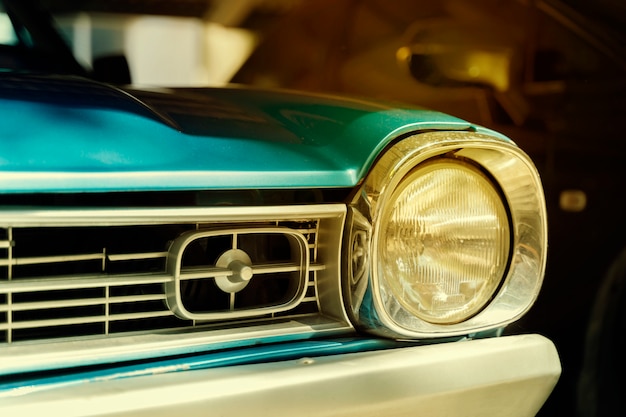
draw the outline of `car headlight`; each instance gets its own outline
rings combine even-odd
[[[507,211],[500,194],[491,181],[476,168],[466,163],[446,159],[418,166],[398,185],[384,209],[380,221],[380,230],[374,256],[376,261],[381,291],[390,293],[407,311],[428,322],[445,324],[460,322],[475,314],[488,302],[499,285],[509,258],[510,231]]]
[[[386,151],[373,168],[350,208],[351,226],[348,232],[346,249],[350,262],[346,268],[346,291],[350,314],[357,327],[395,337],[426,337],[465,334],[501,327],[518,318],[532,305],[540,288],[545,266],[546,238],[546,219],[543,193],[537,172],[527,156],[508,140],[475,133],[430,132],[404,139]]]

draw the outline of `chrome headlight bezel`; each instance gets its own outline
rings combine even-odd
[[[547,225],[544,195],[539,176],[530,158],[513,143],[503,138],[472,132],[427,132],[402,139],[388,149],[375,164],[350,205],[345,249],[348,262],[345,270],[344,286],[347,309],[356,327],[385,336],[407,338],[444,337],[475,333],[505,326],[522,316],[533,305],[541,286],[545,269],[547,242]],[[462,321],[451,323],[437,323],[417,317],[386,291],[378,266],[377,252],[380,244],[381,224],[395,191],[402,182],[416,167],[433,160],[464,161],[487,173],[497,188],[507,209],[510,232],[510,242],[508,263],[491,298]]]

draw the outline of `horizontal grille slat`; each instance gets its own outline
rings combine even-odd
[[[180,276],[180,280],[189,280],[205,278],[209,278],[226,277],[234,275],[230,269],[214,267],[212,268],[205,268],[187,268],[182,270]]]
[[[169,311],[159,311],[157,312],[135,313],[118,314],[97,316],[88,316],[71,318],[55,319],[51,319],[32,321],[15,322],[10,324],[0,324],[0,330],[6,330],[10,328],[16,330],[31,329],[35,329],[43,327],[66,326],[72,325],[85,324],[101,323],[128,320],[132,320],[156,318],[174,315]]]
[[[107,254],[106,256],[107,260],[114,262],[119,261],[138,260],[147,259],[151,259],[166,258],[168,254],[167,252],[154,252],[150,253],[142,253],[120,254]]]
[[[152,283],[165,283],[173,280],[172,276],[165,274],[158,275],[138,276],[127,276],[121,275],[113,277],[97,275],[84,277],[71,277],[37,278],[14,280],[9,283],[0,281],[0,294],[16,293],[30,291],[46,291],[66,289],[91,288],[106,286],[115,286],[134,285]],[[211,268],[209,269],[203,269],[196,272],[189,270],[184,270],[181,275],[181,279],[207,278],[232,275],[232,271],[221,268]],[[265,273],[288,272],[294,271],[298,267],[292,266],[275,264],[273,265],[263,265],[254,268],[254,272],[261,274]],[[311,264],[309,270],[313,272],[323,270],[325,265],[317,264]]]
[[[117,276],[99,275],[76,277],[63,277],[24,279],[0,282],[0,294],[46,291],[98,288],[135,285],[150,284],[161,284],[172,281],[174,278],[167,274],[160,274],[156,275],[146,275],[142,276],[134,275],[121,275]]]
[[[192,269],[185,269],[181,271],[180,280],[186,280],[204,278],[212,278],[228,276],[232,276],[234,274],[231,270],[223,268],[203,268],[196,271]],[[255,275],[260,274],[270,274],[286,272],[294,272],[299,270],[300,266],[286,263],[282,264],[276,264],[256,265],[251,269]]]
[[[296,265],[282,264],[270,264],[266,265],[262,265],[256,266],[253,269],[254,274],[265,274],[286,272],[290,272],[299,271],[300,266]]]
[[[49,264],[56,263],[77,262],[82,261],[97,260],[101,261],[105,259],[105,255],[102,253],[96,253],[94,254],[66,255],[59,256],[39,257],[24,258],[5,260],[0,260],[0,266],[4,266],[13,265],[13,266],[24,265]]]
[[[120,254],[112,255],[103,253],[98,253],[75,255],[69,255],[45,257],[41,257],[23,258],[6,260],[0,259],[0,266],[6,266],[11,265],[15,266],[22,265],[48,264],[70,262],[74,262],[90,260],[95,260],[102,261],[106,260],[114,262],[133,260],[152,259],[164,258],[167,256],[167,252]]]
[[[100,298],[93,298],[69,300],[47,301],[23,303],[14,303],[10,306],[12,311],[19,311],[38,310],[60,308],[114,304],[148,301],[165,301],[165,296],[161,294],[153,294],[151,295],[119,296],[118,297]],[[9,306],[5,305],[0,305],[0,312],[9,312]]]

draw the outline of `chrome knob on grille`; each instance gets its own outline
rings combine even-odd
[[[230,280],[239,282],[248,281],[253,277],[253,271],[251,267],[238,260],[233,260],[227,267],[233,271],[233,276],[230,277]]]
[[[232,271],[232,275],[226,276],[220,276],[215,279],[217,286],[223,291],[229,293],[235,293],[240,291],[245,288],[253,276],[252,262],[249,256],[243,251],[239,249],[230,249],[219,257],[216,263],[216,266],[222,268],[226,268]]]

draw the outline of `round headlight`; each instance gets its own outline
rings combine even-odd
[[[440,159],[418,165],[399,183],[387,201],[378,225],[376,255],[382,299],[393,300],[386,308],[394,308],[396,300],[408,312],[427,322],[441,324],[458,323],[476,314],[489,302],[500,285],[510,257],[511,237],[508,213],[501,194],[488,177],[472,165],[458,160]],[[396,315],[391,311],[387,311],[390,316]]]

